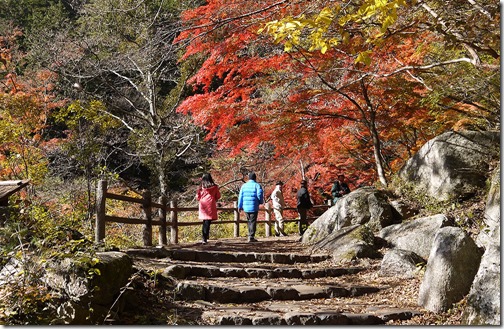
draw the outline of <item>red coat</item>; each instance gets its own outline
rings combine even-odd
[[[197,198],[199,202],[199,220],[217,220],[217,201],[221,196],[218,186],[215,185],[208,188],[202,188],[198,189],[197,194]]]

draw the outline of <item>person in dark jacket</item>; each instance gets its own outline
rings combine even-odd
[[[212,177],[210,173],[205,173],[202,177],[199,189],[198,187],[196,198],[199,202],[199,219],[202,220],[202,243],[206,244],[209,238],[210,228],[211,221],[218,219],[217,208],[217,201],[221,196],[218,186],[214,182]]]
[[[242,186],[239,193],[238,202],[238,209],[239,211],[243,210],[246,214],[248,225],[248,242],[258,242],[255,238],[256,229],[259,205],[264,203],[264,194],[261,185],[256,182],[256,174],[252,172],[248,176],[249,180],[244,184]]]
[[[306,180],[301,180],[301,186],[297,193],[297,210],[300,217],[298,227],[300,236],[303,235],[308,225],[307,218],[307,210],[313,207],[313,205],[309,193],[307,189],[307,184]]]
[[[339,174],[337,179],[334,183],[332,187],[331,192],[333,199],[333,204],[336,204],[337,200],[340,198],[344,195],[350,193],[350,189],[345,181],[345,177],[343,174]]]

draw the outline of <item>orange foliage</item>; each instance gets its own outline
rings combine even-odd
[[[348,42],[323,54],[300,51],[288,54],[283,52],[283,46],[272,44],[271,40],[256,33],[262,23],[314,9],[308,2],[280,2],[278,6],[269,7],[274,1],[249,2],[246,7],[239,1],[208,0],[205,5],[185,12],[183,18],[188,27],[178,38],[176,42],[189,41],[183,60],[195,54],[206,55],[205,62],[189,82],[193,87],[193,94],[180,105],[179,111],[190,114],[196,123],[207,129],[209,139],[216,141],[221,150],[227,150],[230,156],[252,155],[266,142],[274,146],[274,158],[268,161],[268,175],[271,181],[279,179],[300,181],[301,177],[300,160],[305,166],[306,176],[311,179],[319,174],[312,184],[314,190],[326,191],[338,173],[345,173],[354,188],[364,184],[372,184],[377,180],[371,132],[372,126],[376,127],[381,140],[381,151],[387,169],[397,169],[406,157],[437,132],[428,109],[419,104],[420,98],[425,91],[424,86],[408,74],[387,75],[403,66],[420,64],[424,50],[421,45],[430,38],[429,32],[417,33],[413,28],[407,33],[388,36],[377,49],[373,49],[371,65],[366,67],[354,63],[354,54],[367,49],[367,45],[356,32]],[[277,173],[275,168],[283,168],[287,165],[295,169]],[[425,130],[426,124],[434,127]]]
[[[24,54],[16,49],[16,40],[20,35],[20,31],[12,30],[11,34],[0,36],[0,72],[2,73],[0,81],[0,138],[1,142],[0,149],[0,176],[10,178],[31,178],[34,184],[43,172],[44,156],[44,150],[55,145],[57,141],[53,139],[46,140],[44,136],[46,131],[48,118],[52,110],[64,105],[64,101],[56,99],[55,88],[55,74],[47,70],[42,70],[21,76],[16,73],[17,67]]]

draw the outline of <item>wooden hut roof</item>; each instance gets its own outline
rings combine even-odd
[[[10,181],[0,181],[0,201],[4,201],[8,199],[11,195],[17,192],[29,184],[29,180],[12,180]]]

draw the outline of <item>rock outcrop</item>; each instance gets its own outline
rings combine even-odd
[[[489,165],[493,159],[498,160],[500,153],[500,132],[493,132],[487,131],[483,132],[471,131],[455,132],[451,131],[443,134],[431,140],[420,149],[405,165],[399,172],[399,176],[407,185],[414,186],[415,192],[421,193],[438,200],[447,200],[470,197],[485,187]]]
[[[121,288],[126,285],[133,270],[131,257],[121,252],[97,252],[94,261],[90,258],[89,262],[67,258],[58,263],[54,262],[48,265],[44,278],[45,284],[65,297],[66,301],[58,308],[58,317],[52,324],[91,324],[104,319],[119,295]]]
[[[455,227],[455,222],[442,213],[428,217],[416,218],[417,210],[408,208],[405,203],[393,200],[389,202],[385,195],[373,188],[361,188],[340,199],[336,204],[310,226],[304,234],[302,241],[312,245],[312,250],[331,250],[335,262],[348,259],[377,257],[379,246],[375,241],[381,241],[392,249],[383,257],[379,275],[384,276],[395,275],[407,278],[416,276],[425,264],[426,271],[418,299],[420,305],[434,312],[443,312],[466,296],[468,305],[465,316],[469,324],[500,324],[500,225],[500,168],[494,174],[485,212],[485,226],[475,241],[461,228]],[[409,190],[437,201],[465,200],[485,190],[491,165],[499,158],[500,132],[463,131],[445,133],[429,141],[401,170],[399,175]],[[364,227],[378,233],[373,243],[370,239],[362,239],[362,234],[356,234]]]
[[[461,228],[453,227],[445,227],[438,230],[433,242],[431,252],[428,259],[426,272],[420,287],[419,298],[419,305],[433,312],[440,312],[448,310],[455,303],[461,300],[464,296],[468,294],[474,278],[478,270],[481,258],[481,252],[473,240]]]
[[[356,190],[338,200],[336,204],[328,210],[310,225],[303,235],[302,242],[311,244],[324,239],[334,231],[350,226],[366,224],[373,229],[377,231],[382,228],[401,221],[400,215],[388,202],[387,197],[383,192],[371,187],[364,187]]]
[[[324,239],[319,241],[313,245],[311,250],[315,252],[328,251],[332,253],[332,258],[334,262],[348,262],[360,258],[380,258],[382,255],[375,249],[377,249],[374,244],[374,236],[370,230],[366,225],[352,225],[333,232]]]
[[[485,249],[480,266],[473,283],[467,301],[468,307],[466,308],[464,317],[469,325],[501,325],[501,295],[500,291],[501,283],[501,254],[500,250],[501,246],[500,233],[500,166],[494,173],[492,180],[492,184],[488,195],[485,213],[485,227],[478,236],[477,243]]]
[[[392,225],[382,229],[378,234],[379,237],[387,241],[390,246],[394,248],[412,251],[426,260],[429,256],[434,238],[438,230],[443,227],[452,225],[445,215],[439,214],[433,216],[425,217],[412,220],[399,224]]]
[[[426,261],[415,253],[411,251],[398,249],[392,249],[384,255],[381,263],[380,270],[378,274],[381,276],[392,276],[406,278],[411,278],[417,275],[424,265]]]

